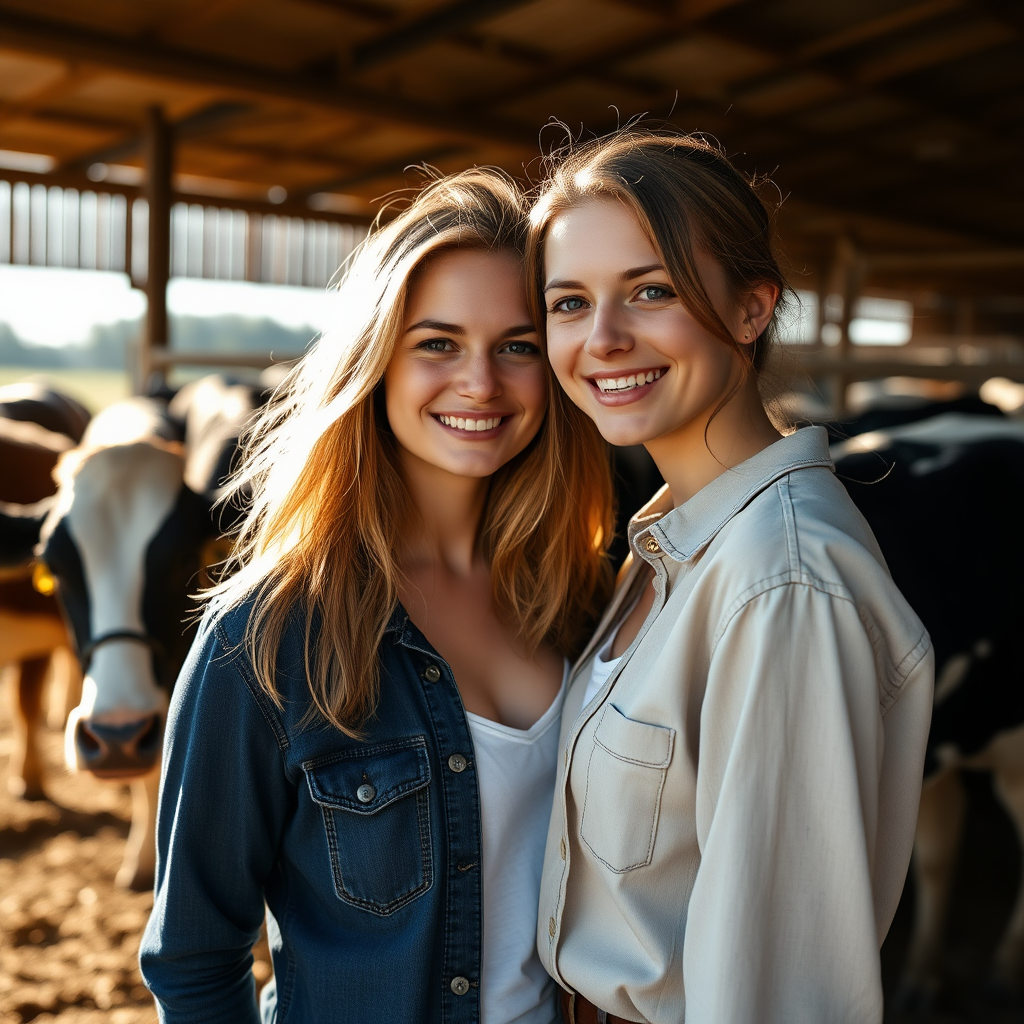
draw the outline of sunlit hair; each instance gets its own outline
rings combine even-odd
[[[550,224],[559,213],[593,199],[609,197],[621,201],[634,213],[640,226],[664,262],[665,269],[682,303],[706,330],[740,355],[748,371],[761,372],[775,343],[784,299],[777,303],[771,321],[752,346],[739,345],[719,315],[699,277],[695,255],[700,250],[722,266],[732,295],[765,281],[779,287],[780,298],[786,295],[786,284],[773,249],[771,220],[754,187],[732,165],[720,149],[702,137],[662,130],[652,131],[633,126],[579,145],[569,145],[548,159],[549,175],[533,208],[527,246],[527,266],[531,283],[530,298],[535,315],[541,316],[544,283],[543,246]]]
[[[526,204],[515,182],[497,170],[476,169],[430,182],[392,221],[375,228],[353,257],[337,291],[333,324],[290,374],[247,439],[242,467],[232,483],[233,495],[247,506],[227,578],[206,595],[216,610],[253,598],[246,639],[260,685],[276,701],[275,662],[283,633],[296,609],[306,614],[306,666],[313,702],[326,719],[354,736],[377,705],[380,686],[378,652],[399,595],[401,541],[416,513],[400,471],[397,449],[383,410],[383,379],[401,333],[411,274],[428,256],[450,249],[482,249],[523,255],[527,220]],[[482,524],[481,546],[491,565],[495,611],[516,632],[529,655],[545,643],[570,656],[579,649],[607,597],[610,576],[603,548],[611,537],[611,483],[606,451],[590,421],[566,400],[548,373],[549,410],[535,440],[492,477]]]

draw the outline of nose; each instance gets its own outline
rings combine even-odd
[[[481,403],[494,399],[500,395],[502,390],[498,374],[489,353],[479,353],[471,358],[465,365],[457,384],[458,394]]]
[[[153,768],[160,753],[163,723],[161,714],[155,713],[126,723],[114,725],[84,718],[76,724],[74,740],[80,766],[97,776],[127,778],[144,775]]]
[[[606,358],[613,354],[631,350],[634,345],[632,336],[625,321],[625,314],[613,303],[598,303],[594,311],[591,329],[584,346],[587,353],[598,358]]]

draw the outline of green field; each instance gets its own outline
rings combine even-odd
[[[31,367],[0,366],[0,386],[23,380],[31,380],[45,383],[78,399],[94,414],[116,401],[129,395],[132,390],[127,372],[112,370],[58,369],[38,369]]]

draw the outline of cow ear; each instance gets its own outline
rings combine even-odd
[[[55,500],[53,495],[38,502],[28,505],[0,502],[0,568],[15,568],[26,564],[33,558],[35,548],[39,541],[41,529]]]

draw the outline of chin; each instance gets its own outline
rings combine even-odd
[[[603,439],[613,446],[620,447],[629,447],[643,444],[652,439],[650,431],[640,429],[631,424],[619,422],[603,422],[598,419],[595,423]]]

